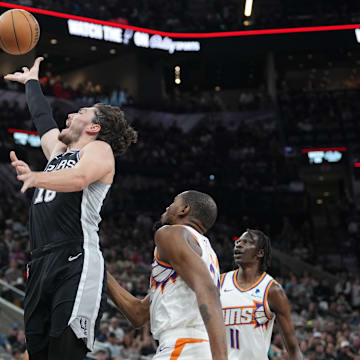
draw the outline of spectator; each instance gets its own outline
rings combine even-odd
[[[120,357],[121,357],[122,349],[123,347],[119,345],[118,346],[118,341],[115,334],[116,333],[110,332],[108,336],[107,341],[105,344],[105,346],[109,349],[111,356],[111,358]]]
[[[6,336],[7,335],[0,334],[0,347],[1,347],[6,351],[9,353],[12,351],[12,348]]]
[[[352,353],[350,349],[350,345],[349,341],[345,340],[343,340],[340,345],[340,349],[338,353],[337,360],[350,360],[354,358],[355,354]]]

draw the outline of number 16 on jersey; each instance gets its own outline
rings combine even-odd
[[[48,203],[54,200],[56,196],[56,191],[48,190],[46,190],[42,188],[37,188],[38,192],[35,198],[34,203],[35,204],[41,203],[43,202]]]

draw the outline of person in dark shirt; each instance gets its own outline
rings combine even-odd
[[[340,348],[338,352],[337,359],[335,360],[350,360],[354,359],[355,355],[351,352],[350,348],[350,344],[347,340],[343,340],[340,345]]]
[[[120,108],[102,104],[82,108],[76,113],[69,114],[66,123],[66,127],[60,131],[53,117],[51,108],[42,92],[39,81],[39,68],[42,58],[37,58],[31,69],[23,67],[21,72],[6,75],[4,79],[25,84],[26,100],[33,120],[40,136],[42,149],[48,161],[44,172],[33,172],[27,163],[18,159],[14,152],[10,153],[11,161],[17,172],[17,179],[23,182],[21,192],[34,187],[35,191],[30,209],[30,237],[31,261],[27,267],[27,285],[24,303],[24,313],[26,342],[30,360],[83,360],[88,350],[93,350],[94,341],[102,313],[102,307],[106,299],[106,276],[103,256],[99,246],[98,227],[101,220],[100,211],[104,200],[112,184],[115,172],[115,157],[125,152],[129,146],[137,140],[137,132],[130,126]]]

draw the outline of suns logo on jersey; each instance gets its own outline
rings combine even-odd
[[[262,302],[253,301],[253,306],[233,307],[223,308],[224,321],[226,326],[237,325],[254,325],[254,328],[258,328],[264,326],[268,329],[269,319],[266,314],[264,306]]]
[[[175,271],[171,266],[170,264],[167,264],[157,259],[157,252],[155,249],[155,254],[152,265],[152,270],[150,280],[150,286],[155,290],[160,287],[161,288],[161,292],[163,293],[166,285],[171,281],[175,284],[177,277],[177,275]]]

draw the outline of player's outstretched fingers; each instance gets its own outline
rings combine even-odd
[[[37,57],[34,62],[33,67],[32,65],[32,69],[36,69],[38,72],[40,64],[44,59],[43,57]]]
[[[4,76],[4,79],[10,81],[18,81],[19,76],[23,73],[20,72],[16,72],[12,74],[8,74]]]
[[[10,158],[12,162],[18,161],[18,159],[14,151],[11,151],[10,154]]]
[[[20,175],[24,174],[28,172],[28,168],[27,166],[23,166],[19,165],[21,166],[16,166],[16,170],[18,175]]]

